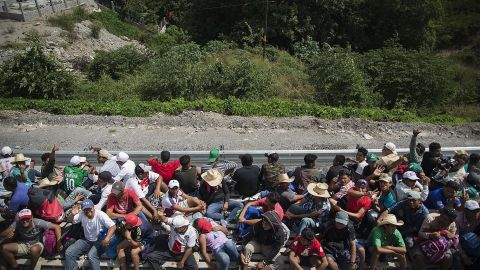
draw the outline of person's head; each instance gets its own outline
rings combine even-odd
[[[213,169],[209,169],[208,171],[204,172],[201,176],[204,181],[204,183],[208,184],[210,187],[214,188],[221,185],[223,181],[224,173],[223,175],[223,170]]]
[[[470,169],[472,167],[478,167],[479,165],[480,159],[480,155],[476,153],[472,153],[473,154],[470,154],[469,161],[469,165]]]
[[[169,151],[165,151],[165,150],[161,152],[160,156],[162,163],[167,163],[170,159],[170,153]]]
[[[385,144],[382,149],[382,156],[386,156],[392,154],[397,154],[396,149],[396,145],[391,142],[389,142]]]
[[[403,174],[402,179],[403,177],[403,181],[408,187],[413,188],[418,180],[419,180],[419,178],[415,172],[411,171],[407,171]]]
[[[276,192],[272,192],[267,195],[267,197],[266,202],[265,202],[268,208],[273,209],[278,202],[279,200],[279,194]]]
[[[452,180],[451,180],[447,182],[443,188],[443,192],[444,196],[448,198],[452,198],[455,194],[455,192],[460,190],[461,187],[460,186],[458,183]]]
[[[93,219],[95,215],[95,211],[94,204],[90,199],[84,199],[81,204],[81,208],[85,215],[88,219]]]
[[[123,196],[125,187],[124,183],[121,181],[116,181],[112,186],[111,193],[115,195],[117,198],[121,198]]]
[[[125,220],[126,228],[130,230],[131,229],[135,227],[139,227],[142,223],[141,219],[136,215],[132,213],[128,213],[124,218]]]
[[[477,201],[473,200],[467,200],[464,205],[465,211],[465,215],[468,220],[480,220],[480,207]]]
[[[301,233],[300,241],[303,247],[309,247],[313,242],[315,238],[315,234],[311,228],[307,227]]]
[[[455,154],[453,158],[457,163],[458,165],[456,166],[460,166],[460,167],[468,163],[469,159],[469,156],[466,154]]]
[[[407,195],[408,205],[411,209],[418,209],[422,204],[421,193],[416,191],[409,191]]]
[[[191,165],[191,157],[188,155],[184,155],[179,158],[179,161],[183,169],[188,169]]]
[[[426,149],[425,145],[421,143],[417,143],[415,150],[416,150],[417,155],[422,156],[423,156],[424,152],[425,154],[425,149]]]
[[[203,234],[210,233],[213,229],[211,224],[210,221],[204,218],[198,218],[193,221],[193,227],[201,234]]]
[[[368,164],[369,167],[374,168],[375,168],[376,164],[376,163],[378,159],[377,155],[376,155],[373,153],[368,153],[366,156],[366,160]]]
[[[110,153],[106,150],[104,149],[100,149],[97,154],[97,159],[98,163],[104,164],[105,162],[111,158],[111,157]]]
[[[395,231],[397,226],[401,226],[403,225],[403,221],[399,220],[397,222],[397,219],[395,215],[391,214],[387,214],[379,223],[379,226],[383,227],[385,233],[388,234],[393,234]]]
[[[7,177],[3,180],[3,184],[4,188],[8,191],[14,192],[16,190],[17,186],[17,179],[14,178],[14,177],[8,176],[10,177]]]
[[[13,156],[13,152],[11,148],[8,146],[4,146],[1,150],[1,154],[3,158],[13,157],[11,156]]]
[[[270,163],[274,163],[278,162],[279,158],[279,156],[276,152],[272,151],[271,152],[265,153],[265,157],[267,157],[267,162]]]
[[[436,157],[440,157],[441,155],[441,146],[440,144],[436,142],[433,142],[429,144],[429,152],[430,152],[432,156]]]
[[[116,163],[121,166],[129,160],[129,155],[124,152],[119,152],[116,156]]]
[[[173,179],[171,180],[170,180],[168,185],[169,191],[170,196],[172,197],[176,197],[180,188],[180,185],[178,181],[174,179]]]
[[[114,179],[112,178],[112,174],[108,171],[104,171],[100,173],[99,173],[98,177],[97,184],[98,185],[103,188],[104,187],[108,184],[112,184],[114,183]]]
[[[340,230],[344,228],[348,225],[349,219],[348,215],[347,213],[343,211],[340,211],[336,213],[335,220],[335,225],[336,229]]]
[[[240,155],[239,158],[241,160],[242,166],[251,166],[253,163],[253,158],[251,154],[242,154],[244,155]]]
[[[336,155],[333,161],[333,166],[339,166],[344,165],[346,159],[344,155]]]
[[[47,164],[49,162],[50,156],[51,153],[45,152],[47,153],[43,153],[41,156],[41,159],[44,164]]]
[[[440,217],[439,215],[438,219],[438,223],[441,229],[447,229],[452,222],[454,222],[457,217],[458,213],[456,210],[450,207],[446,207],[439,210]]]
[[[25,163],[29,160],[21,153],[20,153],[15,156],[15,160],[11,163],[18,168],[22,171],[23,171],[27,168],[27,164]]]
[[[364,179],[359,179],[355,184],[355,189],[358,191],[364,192],[368,190],[368,182]]]
[[[180,215],[176,216],[175,216],[172,221],[172,225],[176,233],[177,232],[179,234],[184,234],[187,230],[190,223],[189,222],[184,216]]]
[[[217,161],[220,155],[220,150],[215,148],[215,149],[210,150],[209,155],[209,157],[208,162],[212,163],[216,161]]]
[[[312,154],[307,154],[304,156],[304,160],[306,167],[313,168],[315,167],[315,162],[318,157],[316,155]]]
[[[86,157],[80,157],[80,162],[79,167],[84,168],[84,167],[89,165],[88,161],[87,161]]]
[[[291,183],[294,181],[295,177],[289,177],[288,174],[284,173],[285,174],[280,174],[278,177],[278,183],[279,187],[283,190],[289,189]]]
[[[357,150],[356,157],[356,161],[361,162],[363,162],[365,160],[368,153],[368,150],[367,149],[363,147],[359,147]]]
[[[392,179],[388,174],[382,173],[379,178],[379,181],[380,191],[385,193],[386,192],[390,191],[390,189],[392,185]]]
[[[348,184],[351,180],[351,176],[350,171],[345,169],[346,170],[340,170],[339,173],[338,177],[339,181],[341,181],[343,185],[344,185]]]
[[[267,230],[272,230],[273,228],[273,226],[270,220],[264,216],[262,218],[262,226],[264,230],[269,231]]]
[[[19,211],[17,215],[18,217],[19,222],[22,227],[27,229],[33,227],[33,215],[31,210],[29,209],[23,209]]]
[[[478,190],[480,190],[480,174],[479,174],[475,172],[470,172],[467,177],[466,180],[467,184],[471,185],[473,187]]]
[[[146,165],[142,163],[141,163],[137,165],[136,164],[135,171],[135,175],[136,175],[138,179],[143,179],[148,176],[148,173],[151,169],[151,167]]]

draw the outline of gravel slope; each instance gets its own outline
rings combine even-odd
[[[412,129],[417,128],[421,130],[419,141],[427,144],[432,141],[438,141],[444,146],[480,146],[480,122],[459,126],[442,126],[420,123],[375,122],[355,119],[325,120],[312,117],[279,118],[227,116],[206,112],[185,112],[176,116],[161,114],[143,118],[115,116],[96,116],[86,115],[64,116],[48,114],[31,110],[27,112],[0,111],[0,141],[2,145],[9,145],[18,149],[35,150],[48,150],[53,143],[60,143],[62,150],[82,150],[90,145],[101,146],[111,150],[206,150],[223,144],[226,150],[243,149],[340,149],[353,148],[358,144],[370,148],[380,148],[386,141],[392,141],[399,147],[408,147]]]

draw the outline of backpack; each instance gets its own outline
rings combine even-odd
[[[447,238],[443,236],[438,239],[434,240],[431,239],[421,242],[419,246],[422,251],[429,261],[433,263],[436,263],[443,259],[447,250],[449,249],[452,244],[452,241],[447,239]]]
[[[32,209],[38,209],[48,197],[50,195],[51,191],[45,189],[33,187],[30,187],[27,194],[29,198],[29,202],[31,210]]]
[[[468,256],[475,257],[475,258],[480,257],[480,236],[473,232],[469,232],[464,234],[460,236],[460,242],[462,249]]]
[[[55,193],[56,192],[50,192],[50,193],[40,206],[35,212],[36,215],[41,219],[55,223],[60,223],[63,221],[64,217],[64,213],[63,208],[60,203]]]
[[[47,257],[51,257],[55,256],[56,252],[56,244],[57,242],[55,234],[53,229],[49,229],[44,231],[43,240],[44,248],[43,255]]]

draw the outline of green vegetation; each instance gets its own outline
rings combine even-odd
[[[75,23],[81,22],[82,21],[88,19],[88,13],[81,7],[75,7],[71,13],[53,17],[48,17],[48,21],[51,25],[59,27],[68,32],[72,32],[74,31]]]
[[[101,32],[102,27],[101,23],[97,22],[93,22],[89,27],[91,31],[91,36],[96,39],[99,39],[100,35],[100,30]]]

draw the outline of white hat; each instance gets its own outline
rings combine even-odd
[[[464,207],[469,210],[472,211],[474,211],[480,209],[480,207],[477,201],[473,200],[469,200],[465,202]]]
[[[11,155],[13,151],[12,150],[9,146],[4,146],[1,150],[2,155]]]
[[[415,172],[411,171],[407,171],[402,175],[403,179],[418,180],[419,180],[419,178],[416,174]]]
[[[173,216],[172,225],[174,228],[178,228],[189,225],[189,221],[182,215],[178,215],[174,217]]]
[[[137,165],[145,172],[148,172],[152,170],[152,167],[150,166],[145,165],[144,163],[141,163]]]
[[[328,198],[330,197],[330,195],[328,191],[328,185],[325,183],[310,183],[307,187],[307,191],[312,195],[317,197]]]
[[[397,219],[395,215],[393,214],[388,214],[379,222],[379,226],[382,226],[388,224],[392,225],[401,226],[405,223],[404,222],[400,220],[397,221]]]
[[[127,154],[124,152],[119,152],[116,156],[116,160],[121,162],[125,162],[129,160],[129,158],[128,154]]]
[[[80,157],[80,163],[85,163],[87,161],[86,157]]]
[[[29,158],[25,157],[24,154],[20,153],[15,156],[15,160],[12,162],[10,163],[15,164],[18,162],[25,162],[29,161]]]
[[[389,142],[385,144],[384,147],[390,150],[390,151],[396,155],[397,155],[395,143],[394,145],[392,142]]]
[[[280,174],[278,177],[278,183],[290,183],[294,181],[295,177],[293,177],[293,176],[289,178],[287,174]]]
[[[73,156],[70,160],[70,165],[75,166],[79,165],[81,161],[81,158],[78,156],[77,155]]]
[[[221,184],[223,179],[223,171],[222,171],[215,169],[209,169],[209,170],[202,174],[201,176],[209,186],[213,187],[217,186]]]
[[[169,181],[168,188],[173,189],[175,187],[180,187],[179,182],[177,180],[173,179]]]

